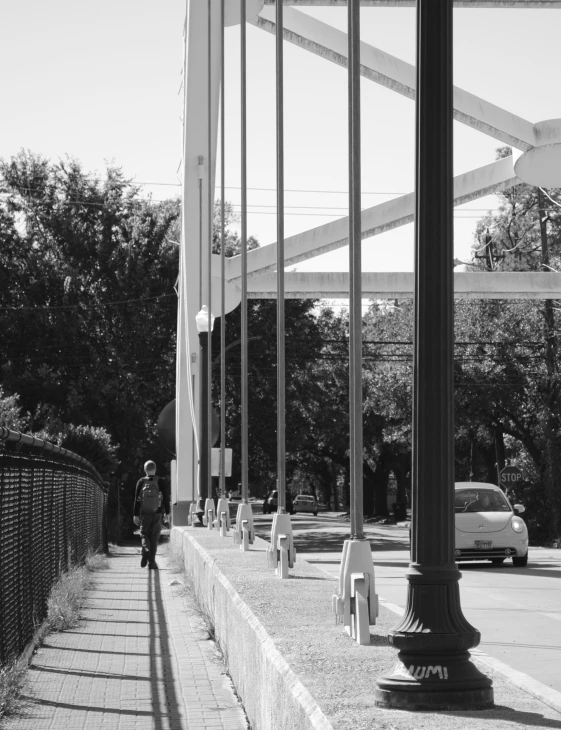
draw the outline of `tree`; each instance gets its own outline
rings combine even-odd
[[[163,464],[170,459],[156,441],[155,425],[161,408],[172,398],[175,390],[175,349],[177,298],[173,289],[178,273],[178,246],[172,241],[180,212],[179,199],[157,204],[140,198],[139,192],[118,167],[108,166],[103,176],[87,173],[77,161],[69,158],[54,163],[39,155],[23,151],[8,161],[0,161],[0,184],[3,195],[0,204],[0,273],[6,304],[0,316],[4,344],[0,358],[0,376],[6,392],[19,394],[23,408],[31,413],[29,428],[59,433],[61,423],[85,427],[104,427],[119,446],[117,473],[123,479],[137,472],[148,454]],[[132,499],[135,477],[131,478],[128,498]]]
[[[466,319],[465,326],[473,332],[477,323],[477,337],[489,341],[484,352],[493,357],[493,364],[475,363],[463,368],[464,386],[474,375],[479,381],[486,376],[490,388],[483,397],[464,405],[472,417],[476,411],[494,434],[497,468],[502,465],[505,452],[505,437],[510,438],[507,447],[520,463],[528,464],[523,452],[532,460],[533,467],[527,478],[532,480],[528,495],[533,507],[533,516],[542,539],[556,539],[561,533],[561,458],[560,381],[557,363],[559,319],[559,307],[557,302],[547,299],[538,304],[531,302],[491,302],[465,307],[471,324]],[[519,185],[500,194],[501,204],[497,213],[486,215],[478,225],[479,246],[474,247],[474,262],[485,261],[484,268],[495,271],[559,270],[561,265],[561,207],[559,190],[546,191],[526,185]],[[511,153],[507,147],[498,151],[499,158]],[[523,451],[515,447],[515,441],[522,446]],[[477,355],[472,349],[468,354]]]
[[[29,414],[22,413],[21,407],[19,404],[19,397],[17,394],[7,395],[0,385],[0,426],[14,431],[23,432],[27,430],[29,419]]]

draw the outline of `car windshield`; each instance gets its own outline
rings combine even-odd
[[[313,502],[314,500],[314,498],[310,496],[301,495],[297,497],[297,500],[302,501],[308,501]]]
[[[512,511],[510,506],[503,493],[494,490],[481,488],[482,489],[466,489],[456,490],[455,495],[455,513],[476,512],[508,512]]]

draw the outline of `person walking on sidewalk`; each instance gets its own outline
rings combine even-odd
[[[144,465],[145,476],[138,480],[136,487],[133,512],[133,520],[136,526],[140,526],[142,548],[141,567],[145,567],[148,563],[150,569],[158,569],[155,558],[159,539],[163,524],[164,514],[167,521],[170,510],[169,494],[162,484],[163,478],[156,476],[156,464],[152,461],[147,461]]]

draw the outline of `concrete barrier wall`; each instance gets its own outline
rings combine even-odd
[[[251,551],[242,555],[231,539],[220,538],[216,533],[175,526],[171,532],[171,544],[183,552],[186,571],[192,582],[198,603],[210,616],[215,628],[216,639],[224,654],[229,672],[249,718],[252,730],[332,730],[333,727],[312,696],[281,654],[268,632],[233,584],[242,582],[248,589],[248,593],[266,603],[276,600],[277,586],[282,583],[278,578],[271,580],[271,571],[263,571],[263,561],[267,543],[257,538]],[[304,564],[311,572],[316,569]]]

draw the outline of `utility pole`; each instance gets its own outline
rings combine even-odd
[[[544,423],[546,441],[545,458],[544,486],[549,499],[550,513],[550,530],[552,538],[557,538],[560,533],[561,501],[557,492],[558,477],[561,477],[561,462],[559,457],[555,435],[559,427],[559,421],[557,403],[557,393],[558,389],[557,378],[557,336],[555,330],[555,320],[553,300],[545,298],[543,305],[546,377],[546,387],[544,397],[546,411]],[[550,267],[550,257],[547,230],[547,214],[545,208],[544,192],[538,186],[537,191],[538,211],[540,227],[542,265],[544,269]]]
[[[473,258],[480,259],[484,259],[488,271],[494,271],[496,267],[496,262],[505,259],[505,254],[497,254],[494,244],[493,239],[490,234],[489,229],[487,227],[485,238],[485,251],[483,255],[476,254]]]
[[[554,377],[556,370],[556,366],[557,342],[555,332],[555,324],[553,302],[551,299],[545,299],[544,304],[545,334],[546,356],[546,365],[549,379]],[[550,266],[550,257],[547,230],[547,216],[545,208],[544,194],[541,189],[537,187],[538,210],[540,227],[542,263],[545,269]]]

